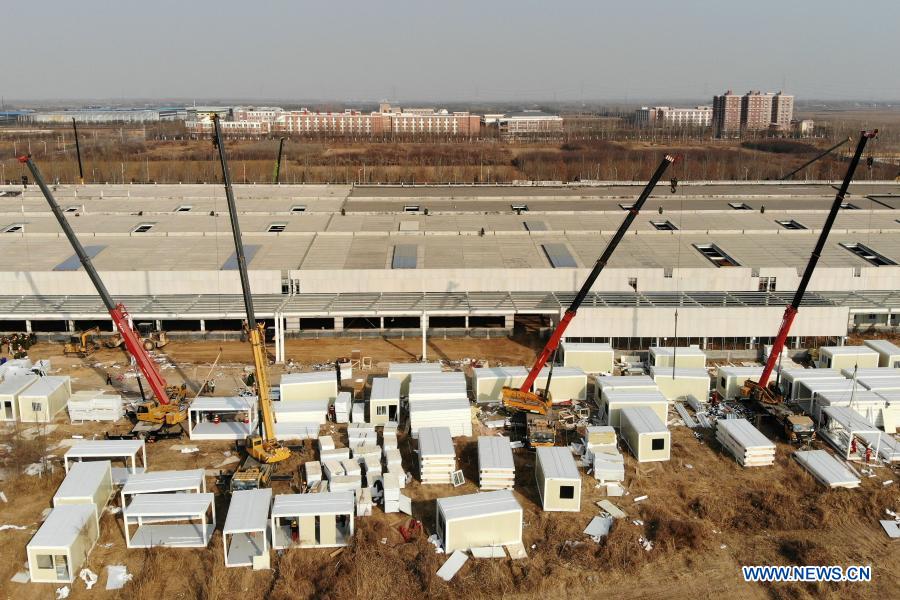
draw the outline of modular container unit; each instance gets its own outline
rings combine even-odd
[[[535,471],[535,478],[544,511],[558,511],[579,512],[581,507],[581,476],[576,465],[570,449],[566,447],[538,447],[536,452]]]
[[[282,375],[280,385],[280,401],[285,402],[316,400],[327,400],[332,401],[337,397],[338,389],[337,373],[333,371],[317,371],[304,373],[294,373]]]
[[[658,390],[658,387],[650,375],[635,375],[603,376],[595,375],[593,377],[595,402],[599,402],[601,395],[604,390],[636,391],[649,390]]]
[[[554,403],[576,400],[582,401],[587,399],[587,376],[582,369],[574,367],[566,367],[554,366],[550,383],[550,393]],[[545,390],[550,371],[550,366],[544,366],[536,379],[534,385],[534,390]]]
[[[90,421],[94,422],[101,421],[113,422],[117,421],[125,416],[124,406],[120,395],[107,394],[100,390],[93,390],[73,393],[68,400],[67,405],[70,421],[74,422],[81,422]]]
[[[816,393],[810,413],[817,424],[822,422],[823,416],[822,411],[829,407],[843,407],[852,409],[878,426],[883,426],[883,411],[888,403],[884,397],[873,391],[857,388],[855,391],[851,389],[835,390],[823,390]]]
[[[272,410],[276,423],[304,423],[309,424],[322,425],[326,423],[330,402],[327,398],[317,400],[307,400],[300,402],[272,402]]]
[[[52,508],[46,519],[27,545],[26,550],[30,581],[39,583],[70,584],[74,582],[84,563],[99,537],[99,530],[95,507],[87,504],[68,504]]]
[[[24,392],[40,378],[36,375],[30,374],[28,375],[19,375],[7,376],[0,384],[0,421],[17,421],[19,413],[19,395]]]
[[[348,544],[354,532],[354,520],[356,512],[354,491],[331,491],[312,494],[275,495],[272,507],[271,516],[272,545],[274,549],[340,547]]]
[[[671,435],[664,423],[652,409],[645,407],[623,408],[621,412],[622,430],[622,435],[635,458],[640,462],[670,461],[671,443]]]
[[[829,368],[840,369],[858,367],[862,368],[875,367],[879,366],[880,354],[872,348],[865,346],[826,346],[819,348],[819,356],[817,364],[819,368]]]
[[[76,463],[72,465],[53,498],[54,507],[73,504],[87,504],[92,506],[99,526],[99,519],[113,492],[113,485],[111,465],[111,461],[92,461]]]
[[[741,390],[746,380],[750,379],[754,381],[758,381],[763,371],[763,367],[720,366],[717,371],[716,377],[715,390],[720,398],[729,401],[735,400],[741,397]]]
[[[657,390],[630,391],[626,390],[611,390],[602,392],[599,408],[600,417],[606,424],[617,428],[620,427],[620,413],[623,408],[630,407],[649,407],[655,412],[661,421],[665,422],[668,416],[669,402],[662,393]]]
[[[900,347],[887,340],[863,340],[864,345],[876,351],[879,355],[878,367],[891,367],[895,368],[900,367]]]
[[[412,436],[418,436],[420,428],[445,426],[449,428],[453,437],[472,435],[472,423],[471,406],[468,400],[463,398],[444,399],[440,398],[409,401],[409,425]]]
[[[395,422],[399,421],[401,388],[401,380],[385,377],[374,377],[372,381],[369,402],[369,422],[376,425],[383,425],[387,422],[391,421]]]
[[[257,396],[236,397],[201,397],[195,398],[188,408],[188,433],[191,440],[243,440],[257,429]]]
[[[99,460],[120,461],[124,463],[123,467],[112,467],[112,478],[115,485],[122,485],[131,475],[145,472],[147,464],[145,440],[89,440],[77,439],[72,441],[71,447],[64,455],[64,467],[67,473],[75,463]],[[138,457],[140,457],[140,466],[138,466]]]
[[[495,367],[473,368],[472,373],[472,388],[475,401],[479,403],[498,403],[502,401],[502,387],[520,388],[527,377],[528,371],[524,366],[512,366],[510,367]]]
[[[400,381],[401,385],[401,396],[406,396],[408,392],[411,375],[417,373],[440,373],[442,369],[441,363],[390,363],[387,376],[392,379],[396,379]]]
[[[180,470],[158,471],[139,473],[130,476],[121,489],[120,496],[120,506],[124,508],[129,505],[129,499],[142,494],[188,493],[197,494],[206,492],[205,473],[203,469],[194,469],[192,470]]]
[[[703,404],[709,400],[711,382],[709,374],[705,368],[675,368],[673,373],[672,367],[651,367],[651,374],[661,393],[669,400],[681,400],[691,396]]]
[[[436,499],[436,531],[442,542],[445,553],[479,547],[497,547],[522,543],[522,532],[523,510],[510,490],[493,491]]]
[[[44,376],[18,394],[19,414],[19,420],[23,422],[51,422],[56,415],[65,409],[67,401],[71,395],[71,384],[69,376]]]
[[[859,386],[868,390],[879,392],[883,392],[896,391],[900,390],[900,377],[884,377],[872,378],[868,377],[864,378],[861,377],[856,379],[858,386]]]
[[[799,383],[806,380],[818,379],[819,380],[841,380],[845,378],[838,369],[812,369],[800,368],[798,369],[784,369],[777,373],[772,373],[772,380],[777,379],[782,394],[787,401],[793,401],[795,397]]]
[[[564,341],[559,346],[562,357],[562,366],[579,368],[588,373],[612,373],[614,364],[614,350],[609,343],[577,343]]]
[[[705,368],[706,364],[706,354],[698,347],[693,346],[687,347],[660,347],[657,346],[649,348],[649,362],[651,366],[666,367],[664,366],[672,367],[674,362],[676,367],[687,368]]]
[[[232,493],[222,534],[225,567],[253,566],[261,557],[265,565],[269,554],[267,530],[272,499],[272,490],[267,488],[262,489],[240,490]]]
[[[215,529],[216,518],[214,498],[214,493],[149,493],[135,495],[132,502],[122,510],[127,548],[150,548],[155,547],[198,548],[207,547]],[[132,536],[131,526],[137,527]]]
[[[855,377],[858,379],[877,379],[896,378],[900,377],[900,368],[886,367],[877,367],[875,368],[846,368],[841,370],[841,374],[846,378],[851,379]]]

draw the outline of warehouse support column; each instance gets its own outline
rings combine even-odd
[[[508,314],[504,316],[505,321],[503,326],[507,329],[512,329],[514,326],[515,319],[515,315],[511,314]]]
[[[72,320],[68,320],[66,321],[67,325],[67,331],[74,334],[75,330],[74,321]]]
[[[162,329],[162,327],[161,320],[156,320],[155,323],[155,327],[157,331],[161,331]]]
[[[26,320],[25,323],[26,332],[28,333],[32,333],[32,324],[31,320]]]
[[[206,330],[205,319],[201,319],[199,322],[200,331],[203,332],[207,331]]]
[[[334,331],[343,331],[344,329],[344,318],[342,317],[336,317],[338,316],[334,317]]]
[[[423,311],[421,318],[422,338],[422,356],[421,360],[426,362],[427,358],[427,338],[428,318],[427,314]]]

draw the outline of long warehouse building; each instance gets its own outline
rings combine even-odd
[[[636,184],[529,186],[435,186],[239,185],[235,188],[258,313],[288,335],[338,335],[343,331],[427,328],[466,331],[494,327],[509,330],[538,316],[546,324],[559,318],[643,186]],[[835,195],[831,182],[712,182],[681,184],[673,195],[665,184],[655,190],[567,333],[571,341],[611,341],[618,347],[640,347],[674,337],[677,310],[677,339],[719,347],[752,348],[772,337],[797,284]],[[239,329],[243,311],[223,187],[212,185],[107,185],[57,186],[55,195],[115,298],[125,303],[136,321],[155,321],[171,331],[233,331]],[[805,338],[842,338],[855,327],[896,327],[900,319],[900,183],[862,182],[853,185],[837,220],[792,333],[795,346]],[[0,186],[0,331],[70,331],[108,320],[100,301],[37,187]]]

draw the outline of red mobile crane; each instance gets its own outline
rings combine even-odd
[[[805,432],[805,427],[812,427],[812,422],[806,417],[799,417],[783,406],[783,398],[774,384],[770,386],[769,379],[775,368],[785,344],[793,321],[798,311],[829,234],[843,203],[846,194],[867,142],[877,135],[877,130],[862,131],[856,148],[821,232],[791,303],[786,307],[782,322],[763,371],[758,382],[747,379],[742,389],[742,395],[754,403],[765,412],[773,416],[784,425],[789,439],[794,442],[800,437],[811,437],[811,429],[808,436],[798,435]],[[802,423],[796,422],[798,418],[807,419]]]
[[[532,392],[532,387],[540,372],[557,349],[561,339],[580,306],[622,239],[667,168],[677,159],[672,155],[666,155],[634,204],[630,207],[624,220],[595,264],[588,277],[575,297],[539,355],[524,382],[520,388],[504,387],[502,391],[503,406],[514,410],[541,415],[548,415],[552,406],[552,400],[549,387],[552,376],[552,367],[544,390]]]
[[[186,388],[169,388],[156,364],[146,351],[140,337],[130,324],[128,311],[123,304],[114,302],[106,287],[68,222],[50,190],[46,184],[40,171],[29,155],[17,159],[28,167],[40,188],[60,226],[65,234],[108,311],[115,326],[122,338],[128,353],[132,356],[156,399],[156,404],[146,403],[138,414],[139,420],[161,425],[173,425],[186,420],[186,407],[181,405]]]

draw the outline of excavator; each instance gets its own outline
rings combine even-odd
[[[502,404],[507,410],[524,416],[526,435],[526,441],[530,447],[555,445],[555,431],[551,428],[553,403],[550,388],[553,367],[560,342],[567,328],[595,282],[605,267],[644,204],[669,166],[675,162],[676,156],[666,155],[659,165],[637,200],[628,210],[625,218],[599,258],[585,281],[549,338],[521,386],[517,388],[505,386],[502,390]],[[544,390],[531,390],[541,371],[553,356]]]
[[[85,271],[101,298],[125,346],[143,377],[149,385],[155,399],[139,404],[136,413],[137,420],[145,424],[143,431],[151,431],[178,425],[187,419],[187,406],[184,402],[186,386],[168,386],[156,364],[147,352],[138,333],[132,326],[130,316],[125,306],[114,301],[88,255],[85,251],[47,185],[40,170],[29,155],[20,157],[19,161],[27,166],[42,192],[59,224],[77,255]],[[143,388],[139,377],[138,381],[143,397]]]
[[[89,356],[100,349],[100,345],[93,338],[100,335],[100,328],[98,326],[83,331],[70,337],[69,341],[64,344],[63,351],[64,355],[75,355],[82,358]]]
[[[806,267],[790,304],[786,307],[780,327],[768,357],[763,371],[758,381],[749,379],[745,381],[741,391],[742,398],[762,414],[771,416],[783,427],[785,436],[791,443],[805,443],[812,440],[815,434],[813,422],[809,417],[786,405],[776,381],[768,382],[781,355],[792,325],[830,233],[868,141],[877,135],[877,130],[862,131],[854,153]]]
[[[274,417],[268,377],[268,359],[264,343],[265,324],[256,321],[237,209],[218,116],[213,115],[214,143],[218,149],[235,248],[235,253],[246,312],[246,329],[252,352],[254,367],[254,379],[261,416],[259,433],[251,433],[246,439],[244,445],[244,458],[231,478],[229,488],[231,492],[268,486],[277,465],[293,456],[290,449],[278,442],[275,436]]]

